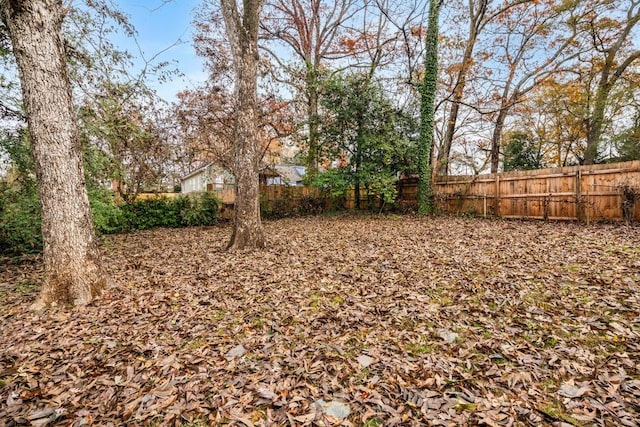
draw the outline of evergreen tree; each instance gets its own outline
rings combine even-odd
[[[545,167],[543,157],[540,151],[540,145],[536,146],[531,135],[525,132],[516,131],[511,133],[504,151],[504,159],[503,168],[504,172],[518,170],[528,170],[539,169]]]

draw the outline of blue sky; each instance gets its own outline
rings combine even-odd
[[[175,77],[171,81],[164,83],[152,82],[152,86],[156,88],[160,96],[168,101],[174,100],[177,92],[186,88],[192,88],[205,80],[207,76],[203,68],[203,62],[201,58],[197,57],[192,45],[192,25],[193,11],[201,4],[202,0],[175,0],[165,3],[161,0],[114,0],[114,4],[123,12],[129,16],[131,22],[135,27],[138,33],[137,40],[144,57],[149,59],[160,52],[157,61],[176,61],[174,66],[184,75]],[[122,37],[117,40],[119,46],[127,49],[135,56],[139,56],[139,50],[133,40]],[[170,48],[178,40],[182,41]],[[169,48],[166,52],[162,51]]]

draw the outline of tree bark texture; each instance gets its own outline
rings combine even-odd
[[[492,136],[491,152],[490,156],[491,162],[491,173],[495,174],[498,172],[500,156],[501,142],[504,126],[508,113],[508,107],[505,105],[503,105],[500,110],[496,119]]]
[[[609,83],[601,81],[596,93],[593,110],[588,121],[587,138],[587,143],[585,149],[583,163],[586,165],[591,165],[595,163],[598,158],[598,153],[605,117],[605,112],[610,91]],[[600,78],[604,79],[605,75]]]
[[[236,181],[234,223],[233,233],[227,249],[234,250],[260,248],[265,246],[265,239],[260,217],[259,168],[261,153],[258,138],[257,121],[258,123],[257,99],[258,29],[260,12],[262,4],[261,0],[244,0],[241,17],[235,0],[221,0],[222,11],[233,56],[236,80],[235,85],[234,150],[234,173]]]
[[[318,72],[315,66],[308,64],[307,69],[306,81],[308,101],[308,118],[309,134],[308,161],[309,175],[313,176],[317,175],[319,168],[320,154],[318,125],[319,121],[319,115],[318,108],[319,104],[318,83]]]
[[[62,0],[0,0],[0,13],[10,35],[20,77],[38,183],[41,209],[44,250],[45,278],[40,296],[34,307],[63,304],[86,305],[105,287],[106,277],[101,265],[101,259],[93,227],[92,217],[85,184],[76,117],[73,110],[70,84],[65,58],[61,28],[63,17]]]

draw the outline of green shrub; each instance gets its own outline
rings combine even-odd
[[[185,225],[192,226],[199,226],[212,225],[217,221],[219,212],[220,211],[221,201],[211,193],[203,192],[190,197],[182,197],[176,200],[177,203],[180,199],[184,199],[185,204],[182,208],[182,219]]]
[[[110,192],[102,189],[89,189],[89,199],[93,214],[94,227],[97,234],[109,234],[163,227],[169,228],[211,225],[217,221],[221,203],[212,193],[202,193],[190,197],[184,196],[172,199],[167,197],[139,200],[129,204],[118,205]],[[22,187],[0,183],[0,253],[23,253],[38,252],[42,250],[42,240],[39,204],[35,188],[26,189]]]
[[[40,209],[37,194],[34,188],[29,191],[18,191],[5,185],[0,190],[0,252],[7,253],[30,253],[42,251],[42,243]]]
[[[116,203],[112,194],[105,190],[89,190],[89,199],[92,210],[94,227],[97,234],[111,234],[126,231],[126,227],[124,214],[121,208]]]
[[[184,196],[171,199],[165,197],[150,199],[139,200],[122,207],[128,230],[144,230],[159,227],[172,228],[190,226],[210,225],[216,222],[221,204],[219,200],[213,194],[204,192],[190,197]]]
[[[179,204],[175,203],[173,199],[169,199],[165,197],[139,200],[132,203],[123,205],[122,208],[127,225],[129,230],[145,230],[160,227],[171,228],[175,228],[182,225],[180,211],[178,210]]]

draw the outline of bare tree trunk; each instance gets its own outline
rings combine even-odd
[[[0,10],[4,23],[9,31],[19,72],[39,187],[44,248],[45,278],[39,299],[34,308],[60,304],[85,305],[104,288],[106,281],[94,232],[91,212],[86,191],[77,125],[72,103],[70,84],[65,59],[61,28],[63,17],[62,0],[0,0]]]
[[[508,108],[504,105],[500,110],[498,114],[493,132],[492,138],[491,153],[491,173],[495,174],[498,172],[500,153],[502,133],[508,112]]]
[[[451,150],[456,129],[460,106],[463,96],[467,81],[467,76],[473,64],[472,57],[478,35],[485,23],[484,18],[488,4],[488,0],[480,0],[479,2],[469,1],[468,5],[469,9],[470,20],[469,33],[459,70],[456,79],[451,101],[451,109],[447,121],[447,127],[441,148],[438,152],[437,159],[437,175],[448,175],[449,171]]]
[[[623,48],[628,39],[632,36],[632,30],[640,21],[640,1],[636,0],[629,2],[624,23],[616,37],[611,38],[612,42],[606,49],[598,44],[603,42],[595,25],[591,25],[591,34],[594,45],[597,51],[604,53],[602,69],[599,73],[600,77],[593,108],[589,121],[589,126],[583,164],[589,165],[597,161],[599,147],[605,122],[605,114],[608,101],[612,88],[623,75],[628,67],[640,59],[640,50],[632,50],[626,57],[620,58],[618,54],[624,52]]]
[[[598,158],[598,151],[604,123],[606,105],[610,90],[607,84],[603,84],[601,83],[598,88],[592,113],[589,122],[588,120],[587,142],[584,154],[583,164],[588,165],[594,164]]]
[[[248,248],[260,248],[266,245],[260,216],[259,195],[259,164],[261,153],[259,146],[257,127],[258,116],[257,111],[257,95],[258,31],[259,15],[262,4],[261,0],[244,0],[243,4],[242,17],[234,0],[221,0],[223,15],[233,55],[236,79],[235,86],[235,104],[236,104],[234,130],[234,173],[236,179],[234,225],[233,233],[227,248],[229,250],[238,250]]]

